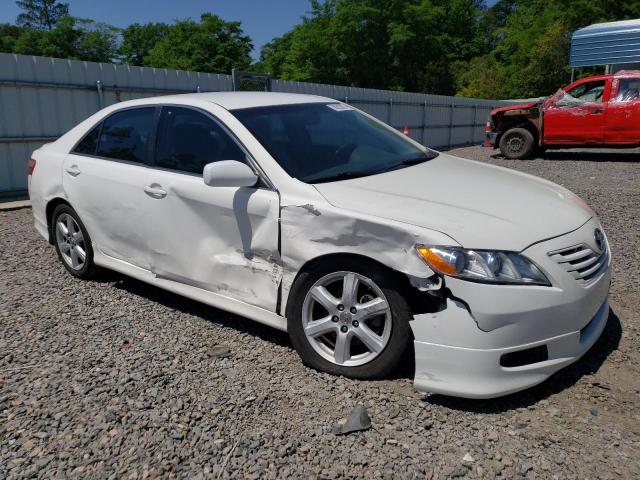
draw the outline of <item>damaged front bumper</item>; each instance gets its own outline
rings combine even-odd
[[[539,263],[552,281],[552,287],[482,284],[447,278],[446,285],[451,294],[438,312],[415,315],[411,324],[414,335],[415,361],[416,365],[414,383],[417,390],[469,398],[492,398],[522,390],[540,383],[562,368],[578,360],[597,340],[604,329],[609,315],[608,294],[610,283],[610,258],[607,245],[606,260],[598,273],[587,282],[579,281],[547,253],[569,246],[583,244],[598,226],[597,221],[591,220],[575,232],[533,246],[522,252]]]

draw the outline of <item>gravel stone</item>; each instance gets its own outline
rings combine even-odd
[[[587,201],[600,216],[612,247],[614,260],[610,318],[601,339],[586,356],[535,388],[499,399],[467,400],[415,392],[410,367],[383,381],[360,381],[335,377],[305,368],[283,333],[108,271],[93,281],[78,281],[67,274],[51,246],[36,233],[30,209],[0,212],[0,478],[269,478],[434,478],[640,478],[640,150],[547,152],[543,158],[519,162],[496,158],[492,149],[472,147],[453,150],[452,154],[537,175],[568,187]],[[359,404],[365,407],[375,428],[335,437],[330,425]],[[231,355],[216,355],[218,347],[227,348]],[[460,461],[467,453],[475,459],[474,463]],[[527,428],[515,429],[516,421],[525,423]]]

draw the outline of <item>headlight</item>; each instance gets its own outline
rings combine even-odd
[[[514,252],[471,250],[458,247],[435,246],[431,247],[417,245],[416,249],[420,255],[431,268],[438,273],[466,280],[488,283],[501,284],[521,284],[550,286],[549,280],[535,264],[522,255]]]

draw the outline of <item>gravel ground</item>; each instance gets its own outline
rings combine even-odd
[[[39,477],[143,478],[161,476],[172,478],[416,478],[638,478],[640,474],[640,271],[640,154],[636,152],[548,152],[542,160],[510,161],[491,157],[492,150],[473,147],[454,150],[454,154],[535,174],[565,185],[586,199],[600,215],[612,244],[615,264],[609,321],[602,338],[584,358],[536,388],[500,399],[476,401],[421,394],[412,388],[410,366],[391,380],[365,382],[333,377],[304,368],[284,334],[111,272],[89,283],[68,276],[49,245],[33,229],[30,209],[0,213],[0,478]],[[332,435],[331,428],[358,404],[366,405],[373,425],[370,430],[343,436]]]

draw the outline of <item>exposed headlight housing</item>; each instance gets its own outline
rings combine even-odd
[[[464,249],[459,247],[417,245],[416,249],[425,262],[436,272],[445,275],[471,281],[496,284],[518,284],[551,286],[550,282],[541,270],[530,260],[518,253],[514,252]]]

